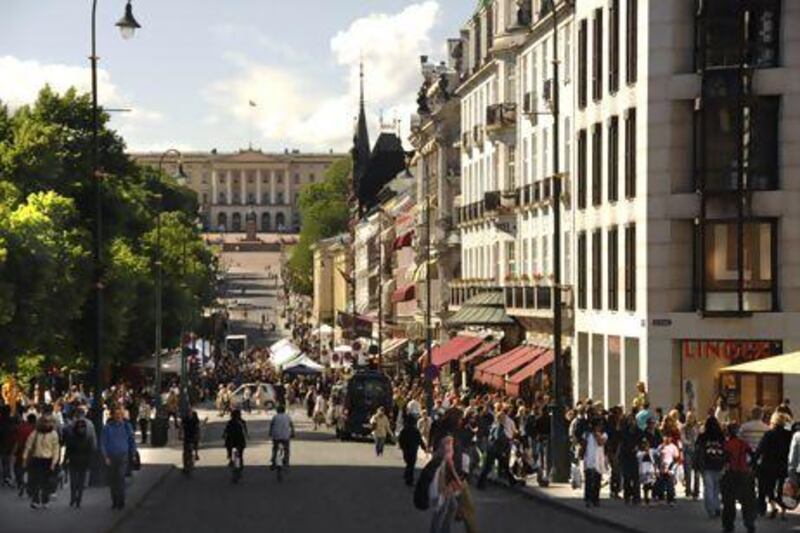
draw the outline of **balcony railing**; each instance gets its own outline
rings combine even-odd
[[[450,285],[449,289],[450,297],[449,303],[450,307],[460,307],[464,302],[477,295],[482,293],[503,290],[497,285],[495,280],[454,280]]]
[[[528,311],[547,311],[552,312],[553,308],[553,295],[556,287],[544,285],[512,285],[504,287],[504,293],[506,308],[510,314]],[[572,300],[571,296],[572,292],[571,287],[562,287],[561,290],[562,307],[570,307]]]

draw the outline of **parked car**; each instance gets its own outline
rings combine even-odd
[[[252,409],[258,409],[271,410],[275,408],[277,401],[277,395],[274,386],[268,383],[247,383],[241,385],[233,391],[232,402],[236,408],[242,408],[243,396],[245,388],[249,388],[251,392],[251,401]],[[261,406],[258,406],[255,399],[256,395],[256,389],[260,386],[261,390]]]

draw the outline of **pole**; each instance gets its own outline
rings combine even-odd
[[[427,410],[431,412],[434,404],[433,393],[432,343],[431,304],[431,277],[430,273],[431,239],[431,224],[430,220],[431,216],[430,188],[428,167],[423,154],[422,159],[424,188],[425,192],[425,224],[426,228],[425,232],[426,236],[425,257],[426,290],[425,307],[426,351],[426,367],[424,373],[424,386],[426,406]]]
[[[92,377],[94,389],[93,404],[91,408],[91,418],[93,422],[97,439],[99,443],[103,419],[103,408],[102,401],[103,381],[101,365],[103,322],[103,277],[104,273],[102,251],[103,245],[102,222],[102,185],[99,171],[98,150],[99,122],[97,71],[96,32],[96,20],[97,0],[93,0],[91,16],[91,51],[90,62],[91,66],[92,100],[91,170],[91,176],[93,189],[95,218],[93,227],[94,233],[94,245],[93,249],[95,302],[94,308],[95,330],[93,353],[93,373]],[[102,483],[102,469],[93,468],[91,479],[94,486]],[[94,464],[101,465],[99,460]]]
[[[562,186],[559,163],[560,104],[559,99],[560,91],[558,49],[558,21],[556,3],[552,0],[552,17],[553,49],[552,61],[553,69],[553,101],[552,105],[553,123],[553,275],[553,341],[554,361],[553,365],[554,383],[554,391],[551,406],[550,469],[552,479],[557,482],[566,482],[569,478],[569,465],[567,445],[567,434],[564,413],[564,365],[562,347],[561,256],[561,196]]]
[[[378,291],[379,295],[378,316],[378,370],[382,369],[383,325],[383,301],[384,297],[383,290],[383,270],[384,266],[383,249],[383,218],[385,213],[381,210],[379,213],[379,232],[378,236],[379,254],[379,284]]]
[[[181,396],[180,394],[181,409],[182,417],[188,414],[189,403],[188,399],[187,380],[187,348],[184,341],[184,337],[186,332],[186,328],[182,327],[180,338],[181,369],[180,382]],[[186,283],[186,240],[184,239],[182,246],[182,272],[183,286],[188,287]],[[180,323],[184,324],[188,321],[182,319]]]

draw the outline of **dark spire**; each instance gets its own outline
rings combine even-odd
[[[370,145],[365,112],[364,89],[364,76],[363,61],[359,65],[360,89],[359,113],[353,140],[353,146],[351,154],[353,159],[353,189],[358,196],[359,185],[366,172],[367,165],[370,155]],[[359,206],[361,202],[359,198]]]

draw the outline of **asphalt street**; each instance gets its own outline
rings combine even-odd
[[[267,419],[262,415],[248,417],[251,440],[245,454],[245,471],[241,483],[233,485],[220,438],[225,421],[212,417],[204,435],[200,461],[190,479],[174,471],[115,531],[127,533],[156,532],[194,533],[207,532],[367,532],[404,533],[428,531],[430,514],[413,508],[412,491],[403,484],[400,453],[392,446],[383,457],[376,458],[370,442],[338,442],[328,430],[314,431],[303,415],[295,411],[298,434],[292,445],[292,466],[285,480],[280,484],[268,467]],[[475,491],[480,530],[508,533],[538,531],[612,531],[500,488],[492,488],[485,492]],[[452,531],[464,530],[458,523]]]

